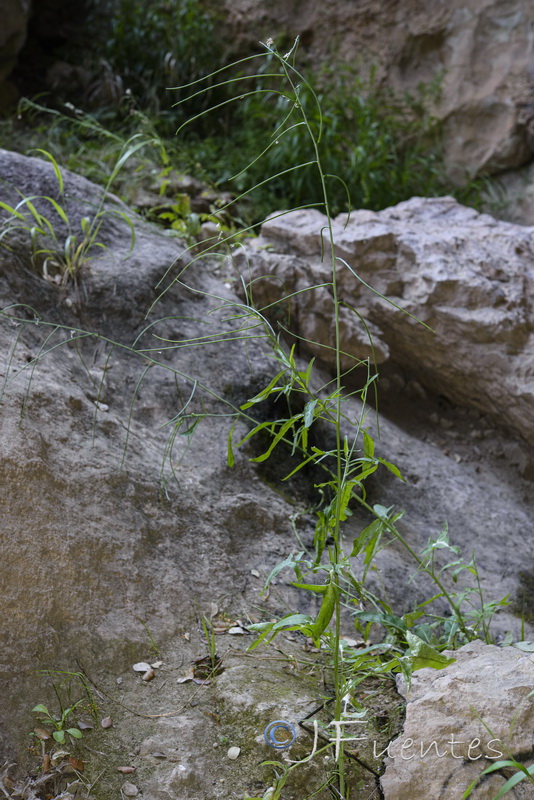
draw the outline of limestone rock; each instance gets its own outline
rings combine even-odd
[[[357,211],[344,228],[345,217],[335,220],[334,231],[338,261],[338,291],[346,305],[341,311],[341,340],[346,366],[372,354],[365,329],[352,307],[371,323],[378,363],[389,359],[409,371],[423,385],[457,403],[488,412],[534,443],[534,335],[531,300],[534,289],[534,229],[504,223],[465,207],[450,198],[425,199],[416,198],[380,212]],[[333,363],[330,348],[333,343],[332,293],[326,264],[321,261],[321,232],[326,220],[318,211],[305,210],[271,218],[263,225],[261,237],[247,246],[243,266],[244,278],[253,280],[253,299],[261,308],[293,293],[291,299],[265,311],[296,334],[302,348],[311,351],[326,363]]]
[[[133,216],[138,238],[132,254],[128,225],[106,216],[98,236],[106,248],[97,250],[79,277],[78,290],[49,284],[31,265],[31,248],[24,238],[0,252],[0,307],[13,314],[17,303],[22,322],[0,316],[0,493],[1,675],[7,685],[0,713],[0,752],[24,765],[30,708],[40,701],[55,709],[58,700],[40,669],[80,670],[80,662],[111,696],[127,694],[123,705],[102,707],[102,715],[113,713],[113,739],[121,753],[115,764],[131,764],[132,757],[152,767],[139,784],[144,796],[158,800],[195,795],[210,800],[257,793],[258,764],[269,754],[262,733],[270,720],[296,721],[315,707],[315,697],[325,694],[321,677],[299,673],[290,664],[258,655],[235,661],[236,649],[249,643],[249,637],[216,636],[226,669],[210,687],[198,686],[193,704],[191,687],[174,679],[207,649],[196,619],[216,604],[232,620],[243,619],[259,603],[275,615],[292,608],[315,614],[321,601],[306,598],[281,574],[270,597],[258,598],[262,580],[295,546],[289,518],[318,500],[312,476],[281,484],[289,469],[289,455],[282,450],[264,467],[248,460],[258,452],[236,447],[234,469],[227,467],[228,411],[224,398],[237,407],[263,389],[273,376],[273,359],[262,340],[182,348],[167,350],[161,337],[175,341],[209,332],[224,329],[228,308],[217,313],[222,298],[238,302],[228,268],[200,259],[145,317],[160,292],[184,266],[181,244]],[[522,444],[506,439],[483,418],[453,408],[448,419],[440,408],[440,418],[409,432],[383,419],[381,453],[400,467],[407,480],[403,484],[386,470],[369,484],[369,500],[406,509],[403,531],[413,548],[420,549],[448,518],[452,543],[462,545],[465,556],[476,550],[484,589],[492,600],[509,591],[520,608],[532,612],[517,578],[524,569],[527,588],[531,583],[532,546],[528,536],[534,514],[532,487],[518,474],[512,460],[523,458]],[[58,195],[51,164],[0,151],[1,199],[12,203],[13,186],[28,194]],[[376,572],[393,606],[424,600],[417,574],[407,587],[413,564],[393,547],[381,552]],[[66,201],[72,225],[79,231],[80,217],[100,204],[101,189],[65,170]],[[156,679],[142,687],[131,667],[138,661],[154,661],[144,622],[164,656]],[[186,402],[191,413],[206,415],[192,439],[170,425]],[[302,218],[311,236],[298,238],[302,263],[315,263],[317,218]],[[369,522],[356,508],[345,529],[349,544]],[[314,536],[311,515],[306,511],[295,524],[306,543]],[[310,791],[303,771],[287,799],[299,800]],[[309,755],[310,737],[300,732],[295,758]],[[510,613],[502,625],[517,638],[522,623]],[[105,789],[118,795],[125,776],[117,772]],[[243,748],[239,760],[230,763],[226,756],[228,743]],[[286,235],[281,228],[269,244],[274,258]],[[394,234],[384,233],[385,264],[395,264],[387,249]],[[107,197],[105,208],[125,210],[116,198]],[[236,426],[234,442],[247,434],[246,424]],[[324,782],[323,761],[310,764]],[[413,395],[426,397],[423,388],[412,380]],[[369,247],[369,263],[382,263]],[[76,338],[81,330],[93,331],[93,337]],[[159,362],[148,369],[148,353]],[[107,405],[106,414],[97,410],[96,402]],[[147,716],[133,716],[127,709],[134,708]],[[127,350],[137,340],[138,354]],[[357,415],[356,399],[348,414]]]
[[[531,128],[533,115],[533,100],[531,75],[534,35],[530,22],[534,13],[534,0],[451,0],[445,3],[438,0],[369,0],[362,2],[327,0],[320,4],[276,1],[267,4],[249,0],[224,0],[227,29],[232,32],[232,42],[241,52],[271,37],[285,45],[297,35],[301,36],[301,54],[311,66],[328,62],[330,71],[343,63],[355,64],[363,72],[372,65],[376,68],[376,79],[402,92],[415,90],[421,82],[428,84],[442,76],[441,93],[435,104],[435,114],[445,122],[445,155],[451,174],[461,181],[467,173],[496,172],[524,164],[532,158]]]
[[[380,778],[385,800],[424,800],[428,798],[458,800],[482,770],[509,754],[524,762],[533,749],[532,732],[534,728],[534,705],[528,697],[534,683],[534,657],[513,647],[499,648],[478,641],[469,644],[452,654],[458,660],[444,670],[424,669],[414,673],[411,691],[407,691],[401,680],[399,686],[407,701],[406,717],[402,734],[389,745],[385,774]],[[483,779],[471,796],[475,800],[492,800],[512,772],[492,774]],[[523,781],[507,796],[514,798],[532,798],[532,786]]]

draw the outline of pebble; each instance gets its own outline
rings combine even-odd
[[[121,788],[122,793],[127,797],[137,797],[139,793],[138,787],[130,782],[125,782]]]
[[[228,758],[232,760],[236,760],[240,754],[241,750],[239,747],[233,746],[234,747],[230,747],[227,753]]]

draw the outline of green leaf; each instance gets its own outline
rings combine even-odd
[[[227,445],[227,464],[230,468],[234,466],[235,461],[232,444],[233,440],[233,436],[237,422],[237,419],[236,419],[230,429],[228,434]]]
[[[287,475],[282,479],[283,481],[287,480],[293,476],[297,472],[305,466],[312,461],[316,460],[316,455],[314,454],[304,460],[294,469]]]
[[[323,634],[331,620],[335,609],[337,593],[337,587],[332,580],[328,585],[317,617],[310,627],[310,632],[315,646],[318,647],[320,643],[320,636]]]
[[[70,728],[66,730],[73,738],[80,739],[82,738],[82,733],[79,729],[75,728]]]
[[[515,642],[513,646],[523,651],[528,652],[534,652],[534,642],[530,641],[523,641],[519,642]]]
[[[446,656],[409,631],[406,631],[406,637],[409,647],[409,654],[411,657],[414,671],[424,668],[443,669],[456,661],[455,658]]]
[[[342,488],[338,511],[339,517],[339,521],[346,521],[348,515],[350,515],[348,508],[349,503],[352,496],[352,492],[355,486],[359,485],[359,480],[350,480]]]
[[[305,625],[309,625],[312,621],[312,616],[301,614],[294,614],[283,618],[273,625],[273,630],[288,629],[292,629],[299,628]]]
[[[325,594],[329,585],[306,584],[291,582],[291,585],[297,588],[319,593],[321,594]]]
[[[487,775],[499,770],[509,768],[518,768],[521,770],[506,782],[500,789],[498,793],[493,800],[498,800],[512,788],[521,780],[527,777],[526,772],[530,775],[534,775],[534,764],[527,768],[520,764],[514,760],[500,760],[495,762],[481,772],[473,782],[471,783],[462,796],[462,800],[466,800],[471,794],[474,788],[483,776]]]
[[[290,554],[289,556],[273,568],[268,576],[265,584],[264,591],[268,587],[271,582],[279,573],[279,572],[285,568],[290,568],[294,569],[301,559],[304,554],[304,551],[300,551],[297,555]]]
[[[501,788],[493,800],[498,800],[512,789],[519,782],[534,774],[534,764],[529,767],[525,768],[528,775],[523,771],[519,771],[506,782]],[[512,765],[519,769],[522,765],[517,762],[512,762]]]
[[[353,548],[350,554],[351,557],[356,557],[363,549],[369,540],[375,538],[383,533],[385,527],[383,519],[375,519],[372,523],[365,528],[353,541]]]
[[[58,187],[61,194],[63,194],[64,190],[64,185],[62,173],[56,160],[52,154],[45,150],[40,148],[36,148],[35,152],[40,153],[47,159],[51,162],[58,183]]]
[[[364,456],[367,458],[373,458],[374,456],[375,444],[373,438],[366,432],[364,432]]]
[[[44,714],[48,717],[50,716],[50,712],[48,710],[46,706],[45,705],[44,707],[42,703],[39,703],[39,705],[33,707],[32,710],[40,714]]]
[[[61,219],[65,223],[68,227],[70,223],[67,215],[65,211],[52,197],[48,196],[43,196],[43,198],[50,202],[56,212]]]
[[[373,510],[377,517],[380,519],[387,521],[389,517],[389,512],[392,510],[393,506],[387,508],[380,504],[376,504],[373,506]]]
[[[275,387],[281,377],[285,375],[285,369],[276,375],[265,389],[264,389],[247,402],[239,407],[244,411],[256,403],[260,402],[270,395],[273,390],[280,391],[283,387]]]
[[[65,733],[62,729],[58,731],[54,731],[52,735],[55,740],[59,743],[63,743],[65,738]]]
[[[402,475],[399,469],[393,464],[389,462],[382,458],[377,458],[377,461],[384,466],[397,477],[401,480],[405,482],[405,478]]]
[[[27,223],[26,217],[15,208],[0,200],[0,207],[6,211],[11,215]]]
[[[287,432],[301,416],[300,414],[285,421],[281,426],[267,450],[261,455],[250,460],[257,463],[267,460],[276,446],[280,442]]]
[[[308,402],[307,402],[304,408],[304,427],[309,428],[312,424],[314,419],[315,409],[319,400],[313,400]]]
[[[196,429],[199,424],[205,417],[205,415],[201,415],[185,430],[180,432],[180,436],[188,437],[188,438],[192,437]]]

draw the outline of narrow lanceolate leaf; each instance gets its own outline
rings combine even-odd
[[[366,432],[364,432],[364,456],[367,458],[373,458],[374,456],[375,444],[373,438]]]
[[[252,398],[247,402],[240,406],[241,410],[245,410],[247,409],[256,403],[260,402],[266,398],[273,390],[277,391],[283,387],[276,387],[276,385],[280,379],[285,373],[285,370],[278,373],[272,380],[266,388]]]
[[[233,442],[233,434],[237,423],[237,419],[231,427],[229,431],[227,442],[227,463],[229,467],[233,467],[235,462],[232,444]]]
[[[353,545],[353,549],[351,553],[351,557],[356,557],[362,550],[370,539],[373,539],[384,531],[384,521],[376,518],[372,523],[363,530],[354,540]]]
[[[327,585],[305,584],[301,583],[291,582],[291,585],[298,588],[322,594],[326,594],[328,587],[328,583]]]
[[[334,613],[337,593],[337,587],[332,580],[327,586],[317,618],[309,628],[309,630],[315,646],[319,646],[321,634],[323,634],[331,620]]]
[[[270,573],[265,584],[265,588],[267,588],[272,580],[279,574],[279,572],[285,568],[289,568],[294,569],[295,567],[300,561],[304,554],[304,551],[301,551],[295,555],[291,554],[285,559],[273,568]]]
[[[11,215],[25,222],[27,221],[25,216],[21,213],[15,208],[0,200],[0,208],[6,211]]]
[[[276,446],[282,439],[291,427],[297,422],[301,415],[297,415],[297,416],[285,421],[271,443],[271,444],[267,451],[261,455],[250,460],[254,462],[263,462],[269,457]]]
[[[528,777],[526,773],[531,776],[534,775],[534,764],[527,768],[513,760],[506,759],[497,761],[482,771],[466,790],[462,796],[462,800],[466,800],[471,794],[476,785],[481,779],[484,776],[503,769],[515,768],[519,770],[516,774],[509,779],[501,788],[493,800],[498,800],[519,782]]]
[[[348,505],[350,501],[354,487],[358,485],[358,481],[353,480],[346,483],[342,490],[341,495],[339,506],[339,521],[345,521],[350,514],[350,512],[348,509]]]
[[[69,224],[69,220],[67,215],[65,211],[60,204],[58,204],[56,200],[49,196],[43,196],[43,199],[46,199],[51,204],[58,215],[64,223],[68,226]]]
[[[391,472],[402,481],[405,481],[405,479],[398,468],[393,464],[381,458],[378,458],[377,461],[387,468]]]
[[[41,148],[37,148],[35,152],[40,153],[47,159],[50,161],[53,167],[57,182],[60,193],[63,194],[64,190],[64,183],[62,174],[59,166],[56,160],[53,155],[49,152]]]
[[[309,428],[312,424],[314,419],[315,411],[318,402],[317,400],[313,400],[306,403],[304,410],[304,427]]]

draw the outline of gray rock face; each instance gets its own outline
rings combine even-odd
[[[501,420],[534,444],[534,328],[532,310],[534,287],[534,230],[502,222],[462,206],[450,198],[428,199],[416,198],[380,212],[356,211],[345,228],[345,217],[334,221],[339,296],[347,305],[341,311],[341,339],[346,368],[359,359],[372,356],[366,331],[354,308],[370,323],[378,364],[389,360],[405,368],[425,386],[457,403],[479,409]],[[318,212],[305,210],[272,218],[263,225],[261,238],[248,245],[243,267],[245,277],[253,280],[253,298],[259,307],[268,306],[284,296],[296,293],[289,301],[265,311],[274,319],[274,314],[298,336],[303,349],[308,348],[325,363],[332,361],[328,347],[333,344],[332,295],[327,264],[321,260],[321,232],[327,220]],[[300,290],[317,285],[311,292]],[[307,345],[307,339],[320,343]]]
[[[466,173],[473,175],[480,171],[492,173],[520,166],[532,159],[533,98],[531,73],[534,36],[530,22],[534,11],[534,0],[450,0],[446,3],[435,0],[369,0],[365,2],[326,0],[321,5],[277,0],[267,5],[250,0],[227,0],[222,4],[226,9],[233,42],[256,46],[258,40],[301,35],[301,52],[310,64],[327,63],[334,69],[341,64],[354,63],[363,70],[373,65],[377,72],[376,78],[401,91],[414,91],[418,85],[442,78],[440,97],[435,100],[435,114],[444,120],[446,161],[452,174],[462,181]]]
[[[522,762],[532,751],[532,732],[534,728],[534,705],[529,697],[534,681],[534,656],[512,647],[501,649],[475,641],[455,652],[456,663],[441,671],[425,669],[416,672],[410,692],[399,682],[400,688],[407,700],[406,717],[402,734],[389,745],[385,772],[380,780],[385,800],[427,800],[458,800],[482,770],[499,760],[513,756]],[[475,800],[492,800],[512,772],[505,771],[485,777],[470,796]],[[512,798],[532,798],[532,786],[523,780],[508,796]]]
[[[247,460],[258,451],[236,449],[234,469],[227,467],[227,440],[235,409],[263,389],[273,376],[272,358],[263,340],[176,348],[182,340],[225,330],[227,310],[215,311],[225,300],[237,302],[237,277],[226,263],[198,260],[146,315],[157,298],[184,266],[181,244],[134,217],[138,240],[132,254],[128,225],[108,215],[98,235],[102,243],[80,274],[77,287],[53,285],[32,264],[30,244],[23,235],[0,253],[0,324],[0,582],[2,594],[0,675],[7,686],[0,707],[0,752],[23,760],[35,703],[57,704],[57,699],[38,669],[80,670],[80,663],[118,705],[104,710],[115,722],[93,749],[111,754],[104,797],[117,796],[126,778],[115,767],[132,763],[138,768],[130,780],[143,796],[165,800],[178,795],[208,800],[261,795],[273,779],[256,766],[271,755],[261,736],[267,722],[286,717],[296,723],[325,691],[320,672],[309,675],[309,660],[300,673],[275,649],[244,655],[232,640],[250,638],[220,634],[216,641],[226,670],[210,688],[176,681],[207,648],[197,617],[216,604],[226,619],[247,621],[260,605],[274,615],[318,610],[290,582],[294,575],[280,572],[269,597],[260,597],[261,584],[272,568],[296,548],[289,517],[296,521],[301,539],[309,544],[314,534],[309,505],[317,500],[313,476],[282,484],[290,457],[284,450],[275,455],[269,473]],[[476,550],[485,597],[497,600],[508,591],[521,609],[524,599],[517,575],[534,569],[530,538],[534,506],[531,485],[518,474],[532,456],[478,413],[440,408],[414,379],[399,390],[399,396],[419,397],[424,414],[408,432],[383,418],[380,453],[399,466],[407,480],[403,484],[384,470],[368,487],[370,501],[407,509],[402,532],[417,550],[448,520],[452,540],[468,556]],[[403,286],[397,267],[394,225],[409,231],[409,204],[386,215],[368,215],[367,245],[355,231],[340,231],[340,256],[359,248],[364,263],[375,264],[382,288]],[[275,263],[298,263],[295,272],[303,287],[317,265],[319,216],[299,219],[307,235],[294,238],[300,252],[292,256],[289,245],[298,219],[278,220],[277,239],[264,240],[273,250],[250,249],[250,268],[266,270]],[[43,161],[0,151],[0,173],[10,181],[0,187],[0,199],[13,203],[13,189],[57,197],[53,167]],[[414,566],[400,549],[392,546],[379,555],[376,574],[394,607],[407,607],[430,596],[417,577],[406,587]],[[65,202],[74,232],[79,231],[81,217],[100,205],[101,189],[65,171]],[[135,662],[153,660],[144,622],[161,651],[163,664],[146,686],[131,668]],[[396,322],[386,324],[366,295],[386,367],[399,346],[386,335]],[[370,521],[356,508],[344,531],[348,544]],[[295,787],[286,786],[288,800],[302,800],[308,773],[301,773]],[[434,208],[453,219],[468,212],[445,200]],[[311,739],[301,731],[293,759],[309,755]],[[511,612],[499,624],[518,638],[521,624]],[[326,761],[310,763],[313,786],[321,785]],[[473,215],[469,234],[493,229],[487,219]],[[170,423],[186,405],[193,417],[180,429]],[[425,285],[413,256],[415,278],[407,272],[406,286]],[[283,650],[302,657],[301,642],[284,642]],[[409,251],[420,254],[414,222]],[[469,275],[459,247],[455,269]],[[321,308],[309,304],[310,332]],[[242,749],[236,762],[227,758],[229,746]],[[125,210],[116,199],[106,198],[106,208]],[[360,799],[374,792],[372,773]],[[101,771],[97,757],[88,766],[96,778]],[[248,431],[242,421],[235,429],[235,441]],[[353,418],[360,410],[355,399],[346,409]],[[350,617],[344,620],[345,634],[355,635]],[[428,235],[439,255],[442,238]],[[206,414],[192,439],[190,427]],[[323,313],[327,343],[331,324]],[[364,335],[357,345],[366,356]]]

